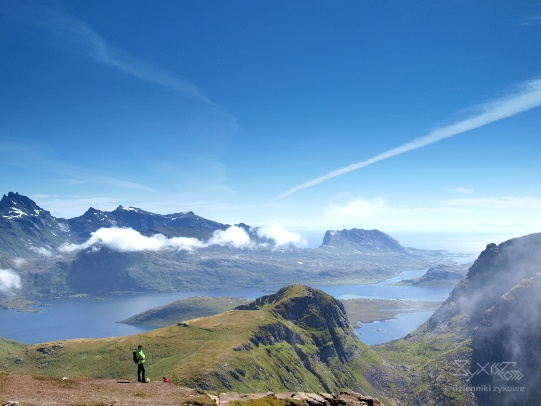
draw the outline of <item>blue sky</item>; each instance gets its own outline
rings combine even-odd
[[[209,1],[4,1],[0,2],[0,192],[16,191],[29,196],[57,217],[76,217],[91,206],[106,211],[123,204],[162,214],[189,211],[227,224],[280,225],[292,230],[360,228],[401,231],[485,232],[518,235],[541,231],[541,51],[541,1]]]

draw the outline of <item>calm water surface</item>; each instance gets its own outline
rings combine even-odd
[[[244,288],[246,289],[214,290],[178,293],[132,294],[120,295],[101,300],[95,300],[76,298],[63,298],[42,300],[44,307],[40,312],[34,313],[18,312],[14,310],[0,310],[0,337],[12,339],[29,344],[73,338],[97,338],[130,335],[149,330],[149,327],[126,325],[117,322],[144,311],[180,299],[196,296],[228,296],[254,299],[270,293],[270,289]],[[426,270],[404,272],[399,276],[377,284],[369,285],[312,285],[338,299],[367,298],[442,301],[446,299],[451,289],[447,288],[438,288],[399,286],[389,286],[393,282],[422,275]],[[363,328],[355,330],[361,339],[369,345],[389,341],[404,336],[430,317],[431,311],[407,314],[399,314],[397,319],[381,322],[364,324]],[[279,285],[271,290],[278,290]]]

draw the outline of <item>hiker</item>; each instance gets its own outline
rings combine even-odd
[[[138,382],[147,383],[145,377],[145,364],[144,366],[145,360],[145,355],[142,350],[142,345],[138,345],[138,350],[137,348],[136,356],[138,360]]]
[[[163,382],[166,383],[170,383],[170,379],[165,376],[163,376]]]

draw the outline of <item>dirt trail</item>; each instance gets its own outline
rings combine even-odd
[[[298,400],[306,404],[326,406],[355,405],[381,406],[377,399],[356,393],[342,392],[338,395],[322,394],[299,392],[241,394],[232,392],[226,393],[221,393],[217,396],[203,393],[193,389],[178,386],[160,381],[145,383],[130,382],[123,380],[116,380],[81,378],[65,378],[30,375],[13,375],[0,372],[0,405],[39,406],[143,406],[147,405],[160,406],[177,406],[185,404],[204,406],[229,406],[230,402],[237,401],[244,401],[262,398],[271,395],[276,398]]]
[[[190,400],[202,399],[210,399],[205,395],[201,395],[195,390],[161,382],[140,383],[121,380],[91,379],[83,378],[65,378],[22,375],[6,375],[0,374],[0,406],[9,401],[18,402],[20,406],[40,406],[44,405],[51,406],[143,406],[148,405],[177,406]]]

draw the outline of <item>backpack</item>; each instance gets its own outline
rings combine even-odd
[[[133,359],[134,363],[138,363],[137,351],[133,351]]]

